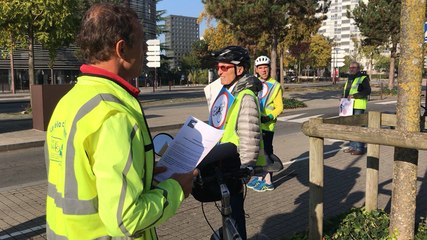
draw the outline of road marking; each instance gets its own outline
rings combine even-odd
[[[287,121],[291,119],[296,118],[300,116],[305,115],[305,113],[300,113],[302,114],[297,114],[291,115],[280,117],[277,118],[278,121]]]
[[[46,227],[46,225],[44,224],[39,226],[38,226],[23,230],[14,232],[9,234],[3,235],[0,236],[0,240],[9,239],[31,232],[33,232],[37,231],[41,229],[45,229]]]
[[[309,119],[319,117],[324,115],[322,114],[318,115],[315,115],[303,118],[293,119],[287,121],[289,122],[302,123],[309,120]]]
[[[398,102],[395,100],[393,101],[389,101],[383,102],[373,103],[379,105],[396,104]]]

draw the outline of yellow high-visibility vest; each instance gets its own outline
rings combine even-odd
[[[358,93],[358,86],[363,82],[366,77],[367,76],[360,76],[362,77],[358,77],[353,80],[349,93],[349,95],[353,95],[357,93]],[[354,99],[354,102],[353,109],[361,109],[366,110],[367,106],[367,98],[364,98],[360,99]],[[349,80],[347,80],[344,87],[344,94],[345,96],[345,91],[347,87],[348,81]]]
[[[48,239],[111,239],[111,237],[133,237],[137,239],[157,239],[155,227],[162,223],[175,214],[184,198],[182,190],[178,182],[170,178],[156,186],[152,185],[154,158],[151,136],[141,107],[137,99],[116,83],[101,77],[84,75],[78,78],[77,84],[61,99],[53,113],[47,131],[45,147],[48,176],[48,190],[46,208],[46,229]]]
[[[267,81],[267,82],[272,84],[273,86],[272,87],[267,94],[265,106],[262,113],[263,116],[267,116],[271,114],[275,109],[274,103],[274,99],[275,99],[279,93],[281,98],[282,96],[283,91],[281,85],[277,81],[270,77]],[[273,132],[275,128],[277,120],[278,119],[272,119],[274,120],[265,123],[261,123],[261,126],[262,130],[270,131]]]
[[[259,104],[257,96],[249,89],[245,89],[238,93],[228,112],[224,129],[224,133],[219,143],[226,143],[230,142],[238,146],[240,145],[240,139],[237,133],[237,123],[239,111],[241,104],[242,100],[245,95],[249,95],[254,98],[257,105],[258,111],[259,113]],[[264,153],[263,141],[261,137],[260,140],[260,149],[258,157],[256,164],[262,166],[266,165],[266,161]],[[260,136],[262,135],[260,127]]]

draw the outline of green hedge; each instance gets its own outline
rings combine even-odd
[[[300,101],[293,98],[283,98],[284,108],[285,109],[289,109],[300,108],[307,107],[307,105],[303,102]]]
[[[388,214],[382,210],[367,211],[363,208],[353,208],[348,212],[333,218],[325,221],[325,228],[324,235],[322,239],[327,240],[360,240],[364,239],[387,240],[391,240],[398,239],[394,236],[389,236],[389,230],[390,218]],[[427,222],[425,218],[421,218],[415,236],[415,240],[427,240]],[[308,232],[300,232],[289,238],[283,238],[289,240],[308,240]]]

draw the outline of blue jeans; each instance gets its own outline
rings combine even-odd
[[[356,150],[358,151],[365,152],[365,143],[360,142],[356,142],[350,141],[350,146],[351,148]],[[365,110],[361,109],[353,109],[353,115],[357,115],[364,114]]]

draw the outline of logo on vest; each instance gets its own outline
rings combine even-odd
[[[220,92],[213,104],[210,112],[209,123],[212,126],[218,129],[223,129],[225,121],[227,117],[227,113],[231,105],[234,100],[234,98],[224,87]]]

